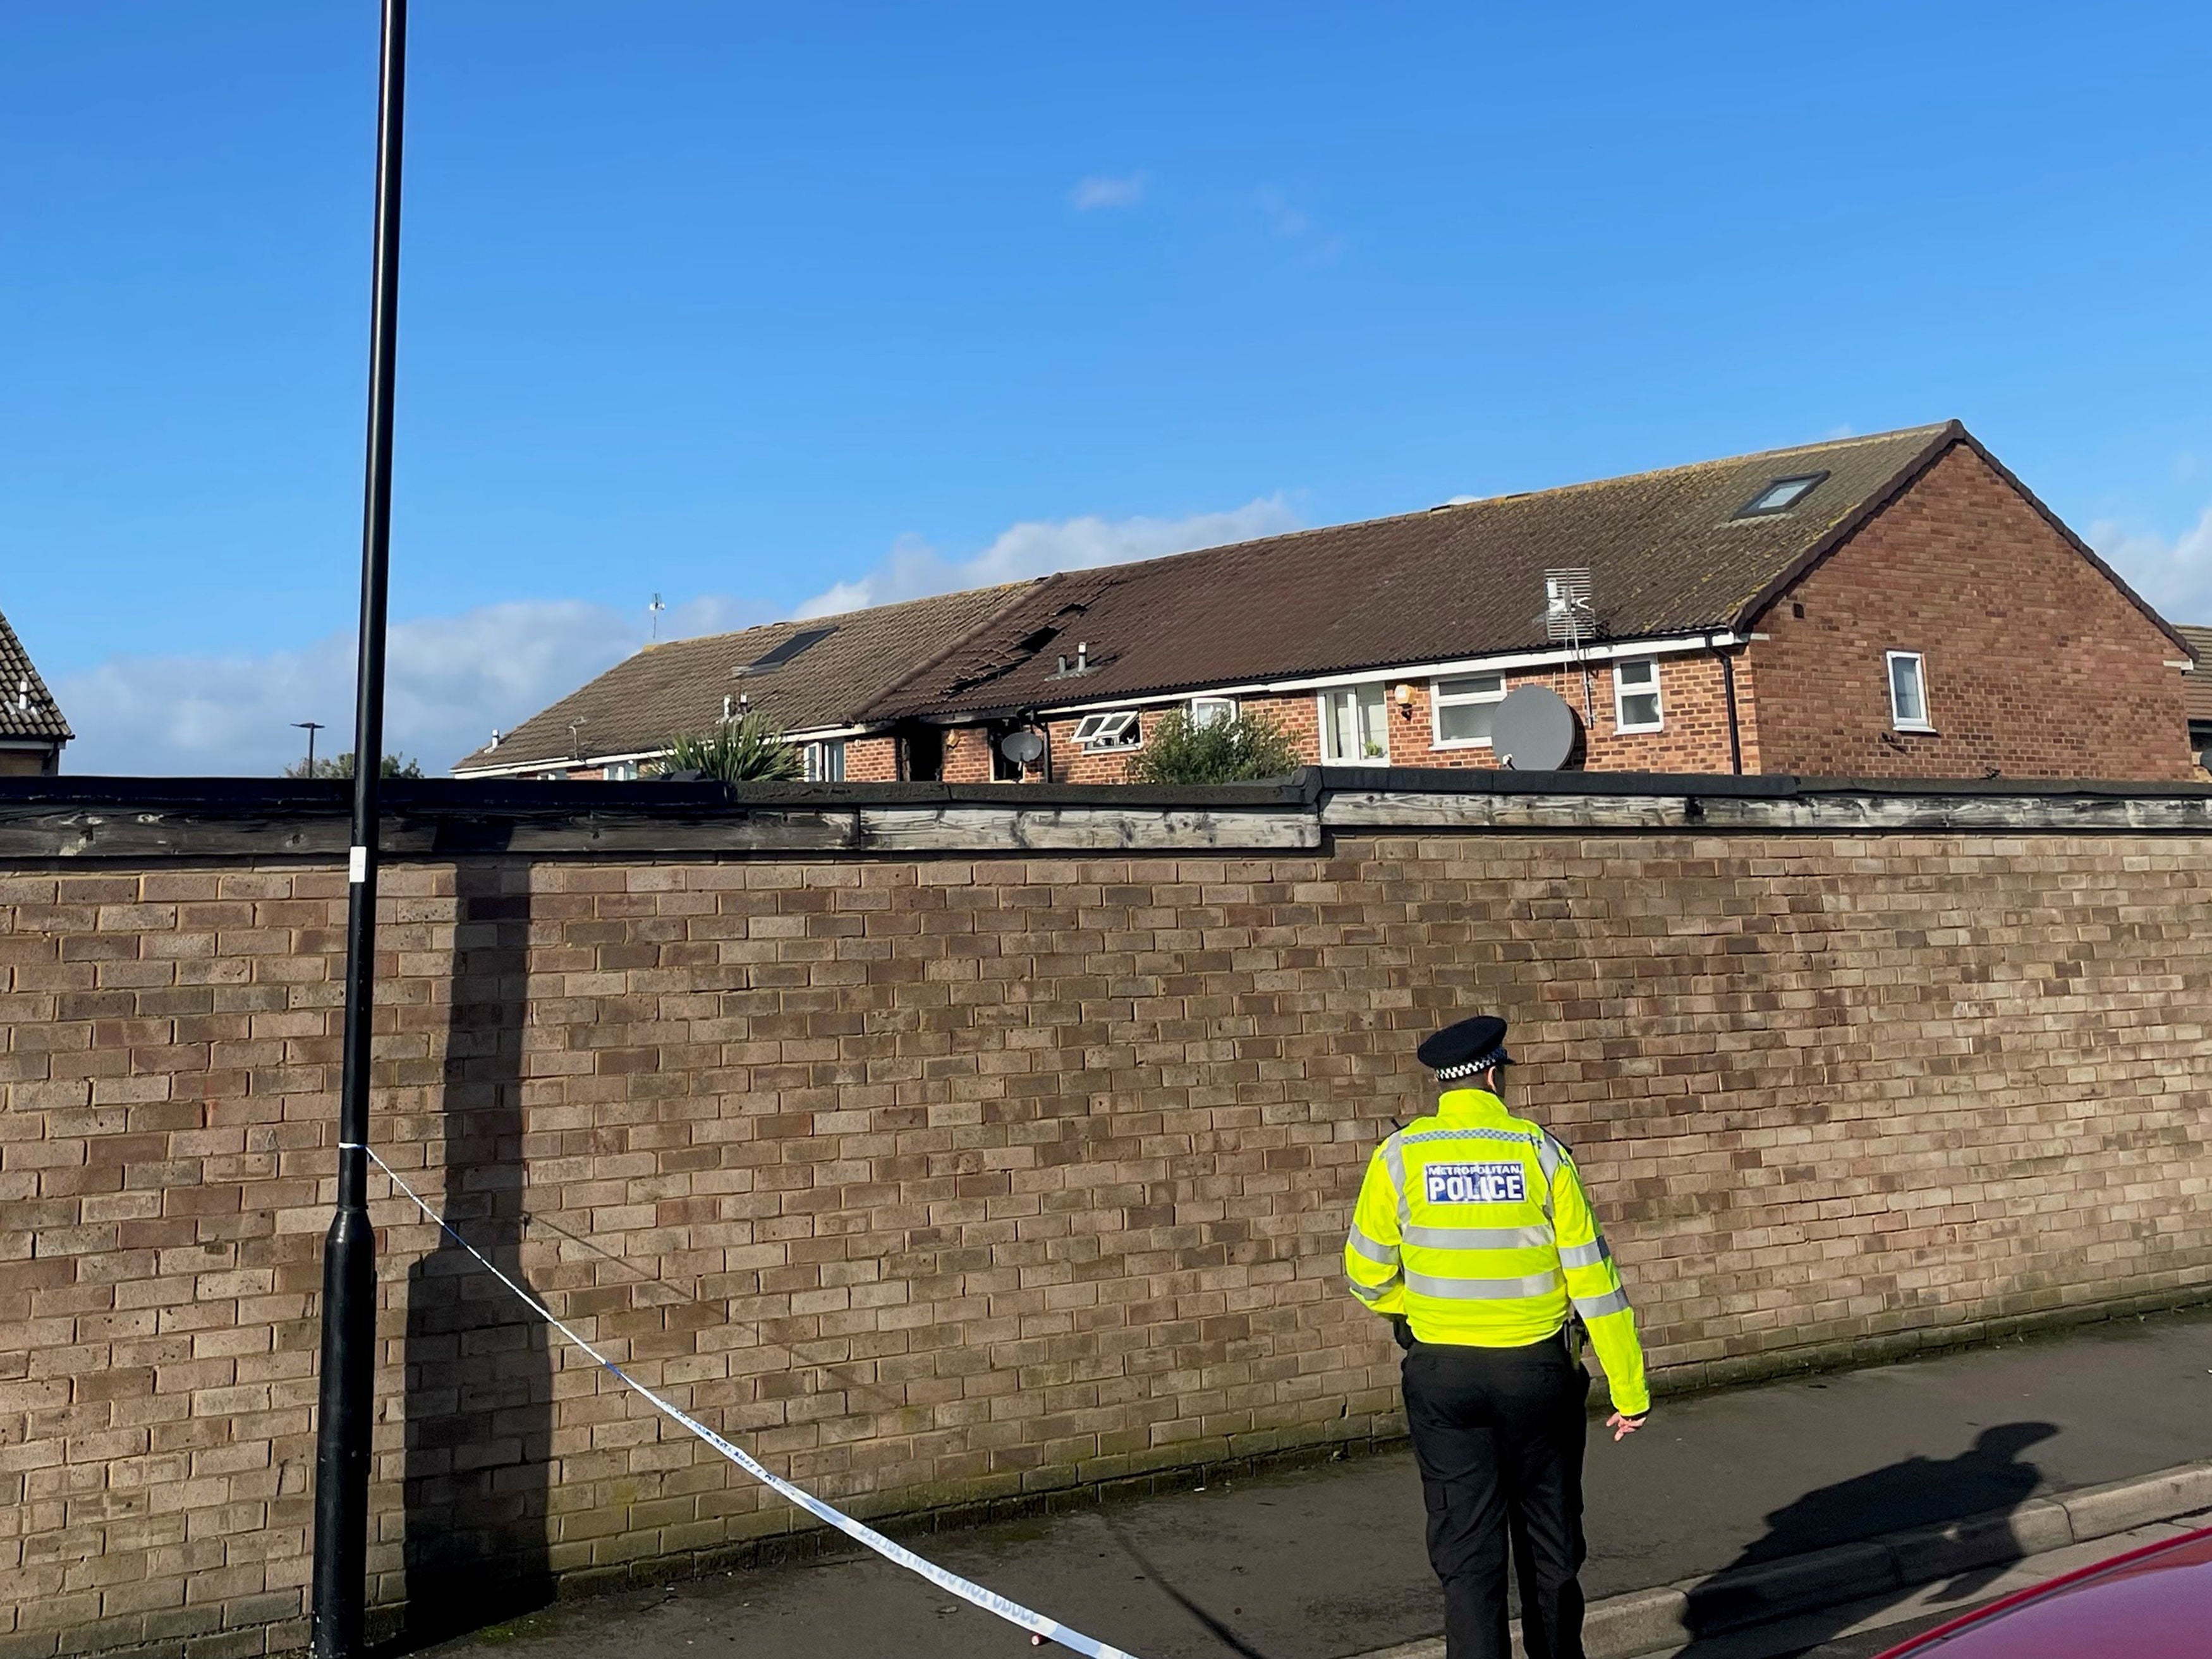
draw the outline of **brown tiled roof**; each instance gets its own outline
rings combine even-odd
[[[846,726],[861,708],[1034,584],[1018,583],[662,644],[642,650],[505,734],[497,747],[483,746],[455,764],[458,772],[651,751],[677,732],[706,730],[721,715],[724,696],[742,696],[789,732]],[[750,675],[736,672],[806,631],[827,629],[827,635],[781,665]]]
[[[0,738],[32,738],[68,742],[73,735],[56,702],[4,616],[0,614]]]
[[[2174,631],[2183,638],[2199,663],[2197,670],[2184,677],[2185,699],[2188,717],[2191,722],[2212,722],[2212,627],[2176,625]]]
[[[1035,586],[928,673],[914,677],[868,710],[875,719],[1042,708],[1544,648],[1545,571],[1589,568],[1601,634],[1623,640],[1745,628],[1782,591],[1954,443],[1975,441],[1954,422],[1790,448],[1322,529],[1048,579]],[[1788,512],[1745,518],[1741,511],[1775,479],[1809,472],[1826,475]],[[1085,642],[1092,672],[1083,678],[1055,678],[1059,656],[1073,656]]]

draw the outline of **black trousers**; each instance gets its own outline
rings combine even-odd
[[[1581,1485],[1589,1376],[1570,1356],[1562,1336],[1531,1346],[1509,1349],[1416,1344],[1403,1358],[1402,1380],[1411,1437],[1423,1480],[1430,1559],[1446,1595],[1446,1659],[1508,1659],[1507,1545],[1517,1571],[1527,1659],[1583,1659],[1583,1600],[1577,1575],[1585,1558]]]

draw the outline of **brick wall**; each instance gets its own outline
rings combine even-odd
[[[1802,775],[1975,777],[1995,767],[2008,776],[2185,780],[2193,776],[2183,706],[2185,676],[2164,665],[2185,656],[1972,449],[1960,445],[1767,612],[1756,627],[1771,637],[1751,647],[1766,769]],[[1893,732],[1884,653],[1894,649],[1923,653],[1932,734]]]
[[[1515,1020],[1517,1103],[1576,1147],[1664,1375],[1679,1382],[2212,1283],[2206,835],[1630,833],[1586,829],[1512,835],[1344,832],[1320,854],[463,859],[398,866],[386,877],[375,1139],[480,1244],[628,1367],[800,1481],[871,1512],[980,1500],[1395,1427],[1395,1350],[1341,1288],[1337,1251],[1368,1149],[1428,1099],[1410,1049],[1437,1023],[1483,1007]],[[297,1642],[307,1577],[318,1258],[331,1197],[344,879],[337,866],[208,863],[0,866],[0,1654],[38,1654],[233,1632],[215,1652]],[[378,1601],[431,1627],[457,1595],[658,1570],[791,1526],[789,1513],[556,1346],[376,1177],[382,1310],[372,1563]]]

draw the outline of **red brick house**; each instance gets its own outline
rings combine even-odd
[[[1953,422],[1428,510],[669,647],[624,664],[509,736],[455,769],[465,776],[541,770],[585,775],[642,758],[677,714],[711,718],[744,659],[783,654],[790,686],[821,686],[816,697],[755,698],[805,743],[821,776],[1120,781],[1149,724],[1168,711],[1261,716],[1291,732],[1307,763],[1463,767],[1497,765],[1490,720],[1506,694],[1526,684],[1548,687],[1571,709],[1578,732],[1571,765],[1610,770],[2185,780],[2194,775],[2184,701],[2191,647],[1960,425]],[[1039,761],[1017,768],[1003,744],[1017,730],[1043,738]],[[604,735],[564,742],[579,711]]]
[[[58,772],[60,752],[73,736],[58,707],[5,617],[0,614],[0,777],[52,775]]]

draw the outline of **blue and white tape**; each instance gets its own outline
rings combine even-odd
[[[781,1496],[890,1561],[917,1574],[945,1590],[1031,1633],[1093,1659],[1135,1659],[1134,1656],[1084,1634],[942,1568],[774,1474],[748,1455],[622,1370],[493,1263],[451,1226],[369,1146],[342,1141],[340,1150],[362,1150],[391,1181],[392,1187],[553,1328],[659,1411]]]

